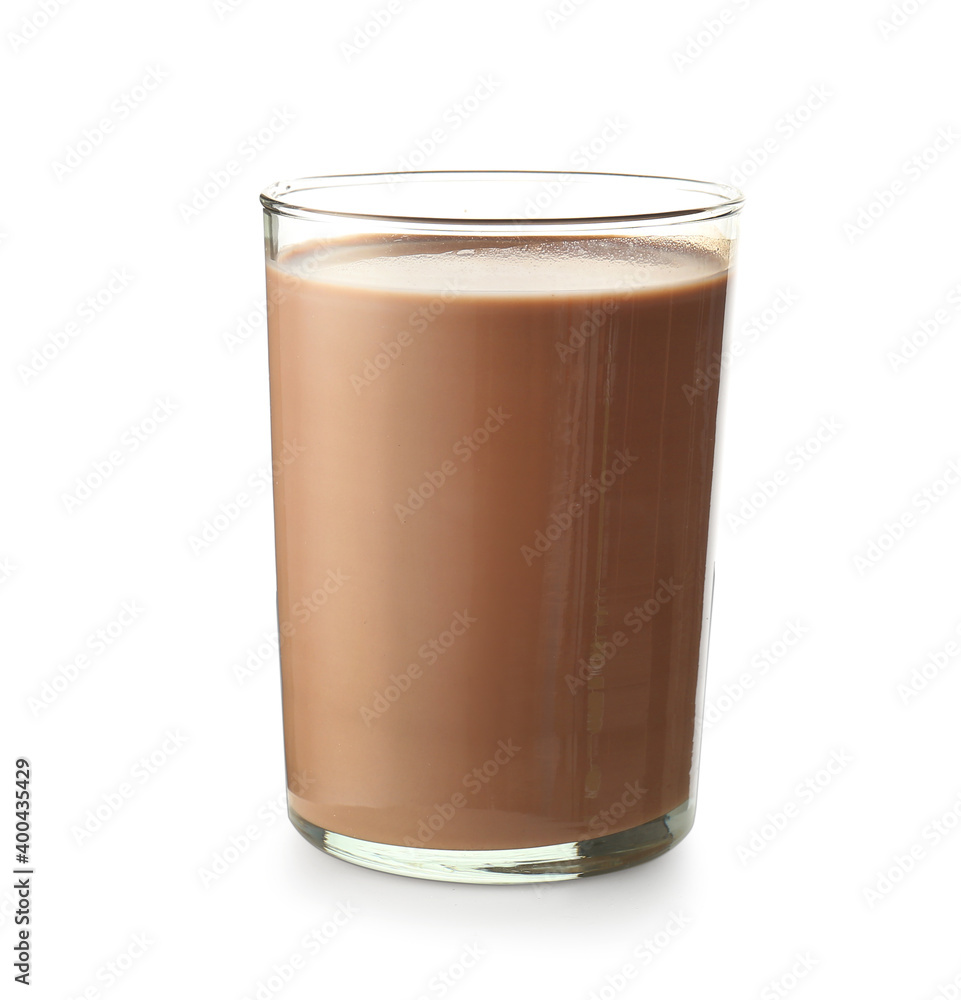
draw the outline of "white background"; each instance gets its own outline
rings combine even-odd
[[[386,0],[123,3],[118,0],[11,2],[2,11],[4,139],[0,256],[4,342],[0,613],[5,623],[0,870],[12,870],[14,758],[33,761],[33,996],[167,998],[317,997],[722,997],[926,998],[959,996],[957,884],[961,871],[959,480],[958,404],[959,208],[958,9],[945,0],[889,0],[691,3],[392,0],[390,23],[365,35],[364,23]],[[593,169],[734,180],[747,194],[727,345],[744,348],[728,367],[716,591],[697,822],[687,841],[657,861],[621,873],[536,887],[473,887],[391,876],[344,864],[310,847],[285,820],[278,664],[266,641],[276,626],[271,499],[250,484],[270,458],[259,190],[276,179],[315,174],[409,167]],[[208,549],[195,554],[187,539],[245,489],[253,502]],[[12,980],[12,874],[0,879],[3,980]],[[82,504],[64,500],[117,450],[122,460]],[[312,955],[303,940],[339,910],[343,925]],[[136,612],[102,652],[91,648],[127,602]],[[489,78],[494,92],[466,118],[454,109]],[[804,635],[791,649],[774,645],[793,623]],[[470,946],[482,954],[470,970],[458,964]],[[235,669],[251,656],[256,669],[242,680]],[[442,129],[429,156],[417,143]],[[84,139],[107,118],[99,146]],[[756,491],[782,471],[772,497]],[[762,672],[763,650],[784,653]],[[151,425],[159,400],[172,412]],[[823,442],[800,453],[821,425]]]

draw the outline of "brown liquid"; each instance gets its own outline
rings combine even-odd
[[[274,478],[285,743],[291,806],[302,818],[326,830],[373,842],[440,849],[494,850],[569,843],[640,826],[689,800],[715,434],[716,386],[685,394],[720,349],[726,279],[723,255],[703,246],[654,239],[502,240],[406,239],[333,249],[294,247],[268,268],[269,340],[274,458],[302,449]]]

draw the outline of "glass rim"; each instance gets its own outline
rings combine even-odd
[[[334,218],[359,219],[398,224],[424,224],[479,228],[512,225],[542,227],[585,224],[697,222],[737,215],[743,205],[744,194],[729,184],[670,176],[590,171],[481,169],[472,170],[401,171],[320,175],[275,182],[261,192],[260,199],[265,211],[275,215],[301,219]],[[567,178],[588,183],[589,179],[616,178],[671,185],[679,192],[703,194],[706,204],[664,211],[590,215],[555,215],[507,218],[503,217],[457,218],[442,214],[424,215],[348,211],[305,204],[295,196],[303,193],[344,188],[383,185],[395,186],[399,183],[453,180],[533,180],[537,178],[550,179]]]

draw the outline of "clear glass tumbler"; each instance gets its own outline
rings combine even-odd
[[[724,185],[670,178],[612,174],[486,171],[323,176],[275,184],[264,192],[278,612],[289,813],[296,828],[321,850],[359,865],[400,874],[454,881],[500,883],[575,878],[633,865],[661,854],[692,827],[713,570],[712,496],[725,300],[742,196]]]

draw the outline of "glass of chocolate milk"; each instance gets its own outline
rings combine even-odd
[[[318,177],[278,183],[264,191],[270,390],[279,633],[289,814],[295,827],[316,846],[341,859],[386,872],[460,882],[507,883],[583,877],[635,865],[668,850],[690,831],[694,815],[701,705],[711,609],[714,518],[712,506],[725,301],[742,196],[724,185],[671,178],[595,173],[458,171]]]

